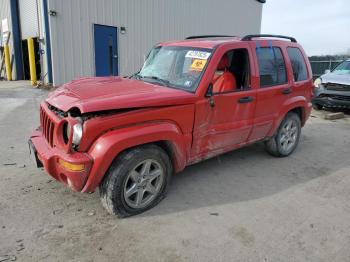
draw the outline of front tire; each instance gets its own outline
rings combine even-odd
[[[165,197],[172,173],[172,165],[169,157],[163,149],[155,145],[145,145],[126,151],[116,158],[109,169],[99,187],[100,191],[100,196],[102,204],[110,214],[116,215],[119,217],[126,217],[139,214],[155,206]]]
[[[298,145],[301,133],[301,122],[299,116],[295,113],[289,112],[284,119],[280,125],[275,135],[267,141],[265,143],[265,148],[267,152],[274,156],[279,157],[285,157],[290,155],[295,149]]]

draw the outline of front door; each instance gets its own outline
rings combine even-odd
[[[196,105],[196,119],[193,133],[192,162],[198,159],[207,158],[246,144],[253,127],[255,107],[256,103],[256,90],[250,87],[251,66],[250,61],[251,54],[247,48],[232,49],[224,55],[228,57],[230,62],[226,67],[220,69],[225,71],[226,77],[234,80],[232,87],[226,86],[226,90],[215,92],[211,98],[205,98]],[[214,82],[214,90],[216,89]]]
[[[117,38],[117,34],[118,30],[117,27],[107,26],[94,24],[94,33],[95,55],[95,64],[96,76],[107,76],[118,75],[118,57]]]

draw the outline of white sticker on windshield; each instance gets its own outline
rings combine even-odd
[[[186,55],[187,58],[191,58],[207,60],[210,57],[211,53],[202,51],[198,51],[193,50],[189,51],[188,51]]]
[[[188,87],[190,87],[192,85],[192,81],[189,80],[185,82],[184,85]]]

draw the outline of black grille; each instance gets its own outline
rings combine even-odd
[[[54,111],[55,115],[59,117],[59,118],[63,118],[68,116],[69,115],[65,112],[49,104],[48,103],[48,107],[53,113]]]
[[[327,90],[344,91],[350,91],[350,85],[339,84],[333,83],[328,83],[324,85]]]

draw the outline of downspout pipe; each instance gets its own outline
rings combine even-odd
[[[16,73],[16,80],[23,80],[23,69],[22,52],[21,39],[20,26],[20,22],[18,4],[18,0],[10,0],[10,10],[12,21],[12,34],[14,47],[14,54]]]
[[[47,68],[48,72],[47,73],[48,77],[48,81],[49,83],[53,83],[52,68],[51,46],[50,31],[49,25],[48,8],[48,0],[43,0],[43,11],[44,15],[45,33],[45,42],[46,52],[47,64]]]

